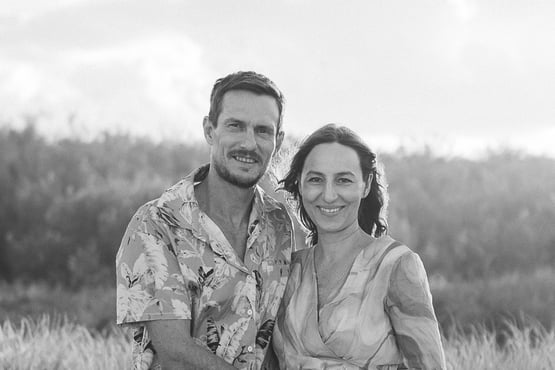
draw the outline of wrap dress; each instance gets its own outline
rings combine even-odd
[[[278,314],[273,336],[273,345],[281,369],[407,369],[445,369],[445,362],[437,320],[433,309],[430,291],[425,270],[419,256],[407,247],[387,236],[374,240],[358,254],[343,285],[328,303],[318,308],[318,296],[313,247],[295,252],[292,257],[289,278]]]

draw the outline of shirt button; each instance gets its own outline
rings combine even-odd
[[[253,347],[252,346],[248,346],[247,349],[248,352],[252,352],[253,351]]]
[[[247,313],[249,316],[252,315],[253,312],[250,308],[249,310],[248,308]]]

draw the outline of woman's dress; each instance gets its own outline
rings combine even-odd
[[[278,316],[273,338],[274,349],[282,369],[402,369],[406,367],[420,369],[445,369],[445,361],[437,322],[433,309],[430,291],[424,267],[418,255],[387,236],[375,240],[358,254],[343,285],[329,302],[318,309],[318,297],[314,258],[314,247],[298,251],[293,254],[288,282]]]

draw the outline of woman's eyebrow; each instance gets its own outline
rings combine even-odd
[[[355,174],[353,172],[349,171],[345,171],[341,172],[333,174],[335,176],[355,176]],[[306,172],[307,175],[312,174],[321,176],[325,176],[325,174],[321,172],[313,170],[310,170]]]
[[[340,172],[335,175],[337,176],[355,176],[355,174],[353,172],[349,171],[342,171],[344,172]]]

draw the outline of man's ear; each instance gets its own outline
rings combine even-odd
[[[213,141],[214,127],[208,116],[205,116],[203,120],[203,130],[204,136],[209,145],[212,145]]]

